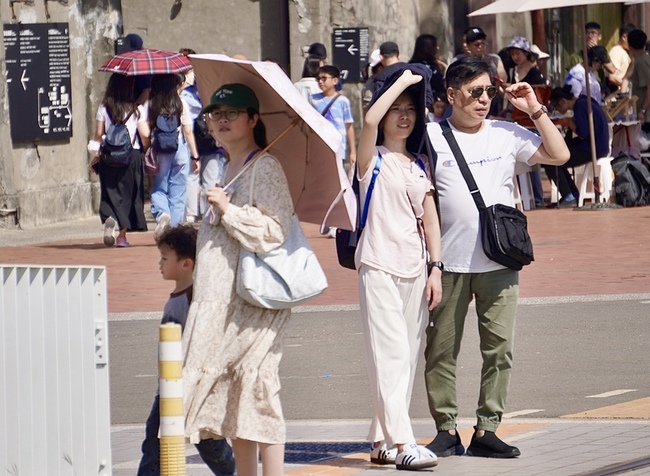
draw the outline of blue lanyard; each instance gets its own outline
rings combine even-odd
[[[377,178],[380,171],[381,164],[383,159],[381,154],[378,150],[378,158],[372,173],[373,174],[368,188],[366,196],[363,210],[359,227],[361,229],[363,229],[367,220],[368,210],[371,196],[374,189],[375,183]]]

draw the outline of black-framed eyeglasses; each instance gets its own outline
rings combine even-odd
[[[225,117],[229,121],[233,121],[237,119],[242,112],[247,112],[243,110],[214,110],[207,113],[206,115],[209,119],[214,121],[218,121]]]
[[[470,96],[475,99],[479,99],[485,91],[490,99],[494,98],[497,92],[497,87],[493,86],[488,86],[486,87],[480,86],[469,89]]]
[[[318,82],[323,82],[334,78],[330,76],[321,76],[317,77],[317,79]]]

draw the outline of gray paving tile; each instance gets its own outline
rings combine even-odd
[[[434,472],[428,471],[423,474],[440,474],[446,476],[493,476],[497,475],[518,476],[571,476],[587,471],[593,471],[610,465],[650,456],[650,422],[642,421],[624,422],[608,421],[592,422],[588,421],[540,420],[531,419],[521,423],[538,423],[546,426],[540,429],[503,437],[507,441],[511,441],[522,449],[522,457],[510,460],[475,458],[466,456],[441,458]],[[288,439],[293,442],[322,441],[326,442],[349,441],[363,442],[368,428],[368,420],[352,421],[289,421],[287,427]],[[134,475],[140,456],[140,445],[144,430],[144,426],[116,426],[112,428],[113,476]],[[405,474],[392,467],[379,467],[369,463],[345,473],[356,474],[389,476]],[[187,474],[201,476],[211,474],[203,465],[195,463],[195,449],[188,444],[186,452],[193,464],[188,465]],[[432,423],[428,420],[416,420],[413,425],[418,440],[427,440],[432,437]],[[309,474],[305,465],[287,464],[286,472],[299,471],[303,474]],[[631,473],[635,476],[650,473],[650,468],[642,468]],[[336,466],[351,465],[351,461],[337,460]],[[463,429],[471,427],[472,422],[466,420],[459,426]]]

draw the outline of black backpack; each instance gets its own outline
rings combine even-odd
[[[153,132],[153,147],[156,152],[167,153],[175,153],[178,148],[178,131],[179,123],[177,115],[161,114],[156,118],[156,126]]]
[[[624,207],[640,206],[650,204],[650,172],[646,161],[623,153],[612,160],[611,164],[615,175],[615,184],[616,202]]]
[[[137,137],[137,131],[132,141],[126,124],[134,111],[131,111],[122,123],[115,123],[107,108],[107,113],[112,123],[106,131],[104,139],[100,149],[100,157],[105,164],[112,167],[125,167],[129,165],[134,144]]]
[[[203,115],[199,114],[194,122],[193,130],[196,144],[199,155],[207,155],[213,153],[216,148],[216,143],[212,135],[210,134],[207,123]]]

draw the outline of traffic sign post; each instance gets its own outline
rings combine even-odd
[[[6,64],[6,78],[8,91],[11,137],[13,142],[29,142],[40,139],[48,139],[53,140],[70,138],[72,134],[71,85],[69,27],[68,23],[44,23],[42,24],[4,24],[4,37]]]
[[[362,70],[367,66],[369,59],[369,32],[368,28],[343,28],[341,29],[334,29],[332,36],[333,52],[333,64],[341,70],[342,79],[346,82],[363,82]]]

